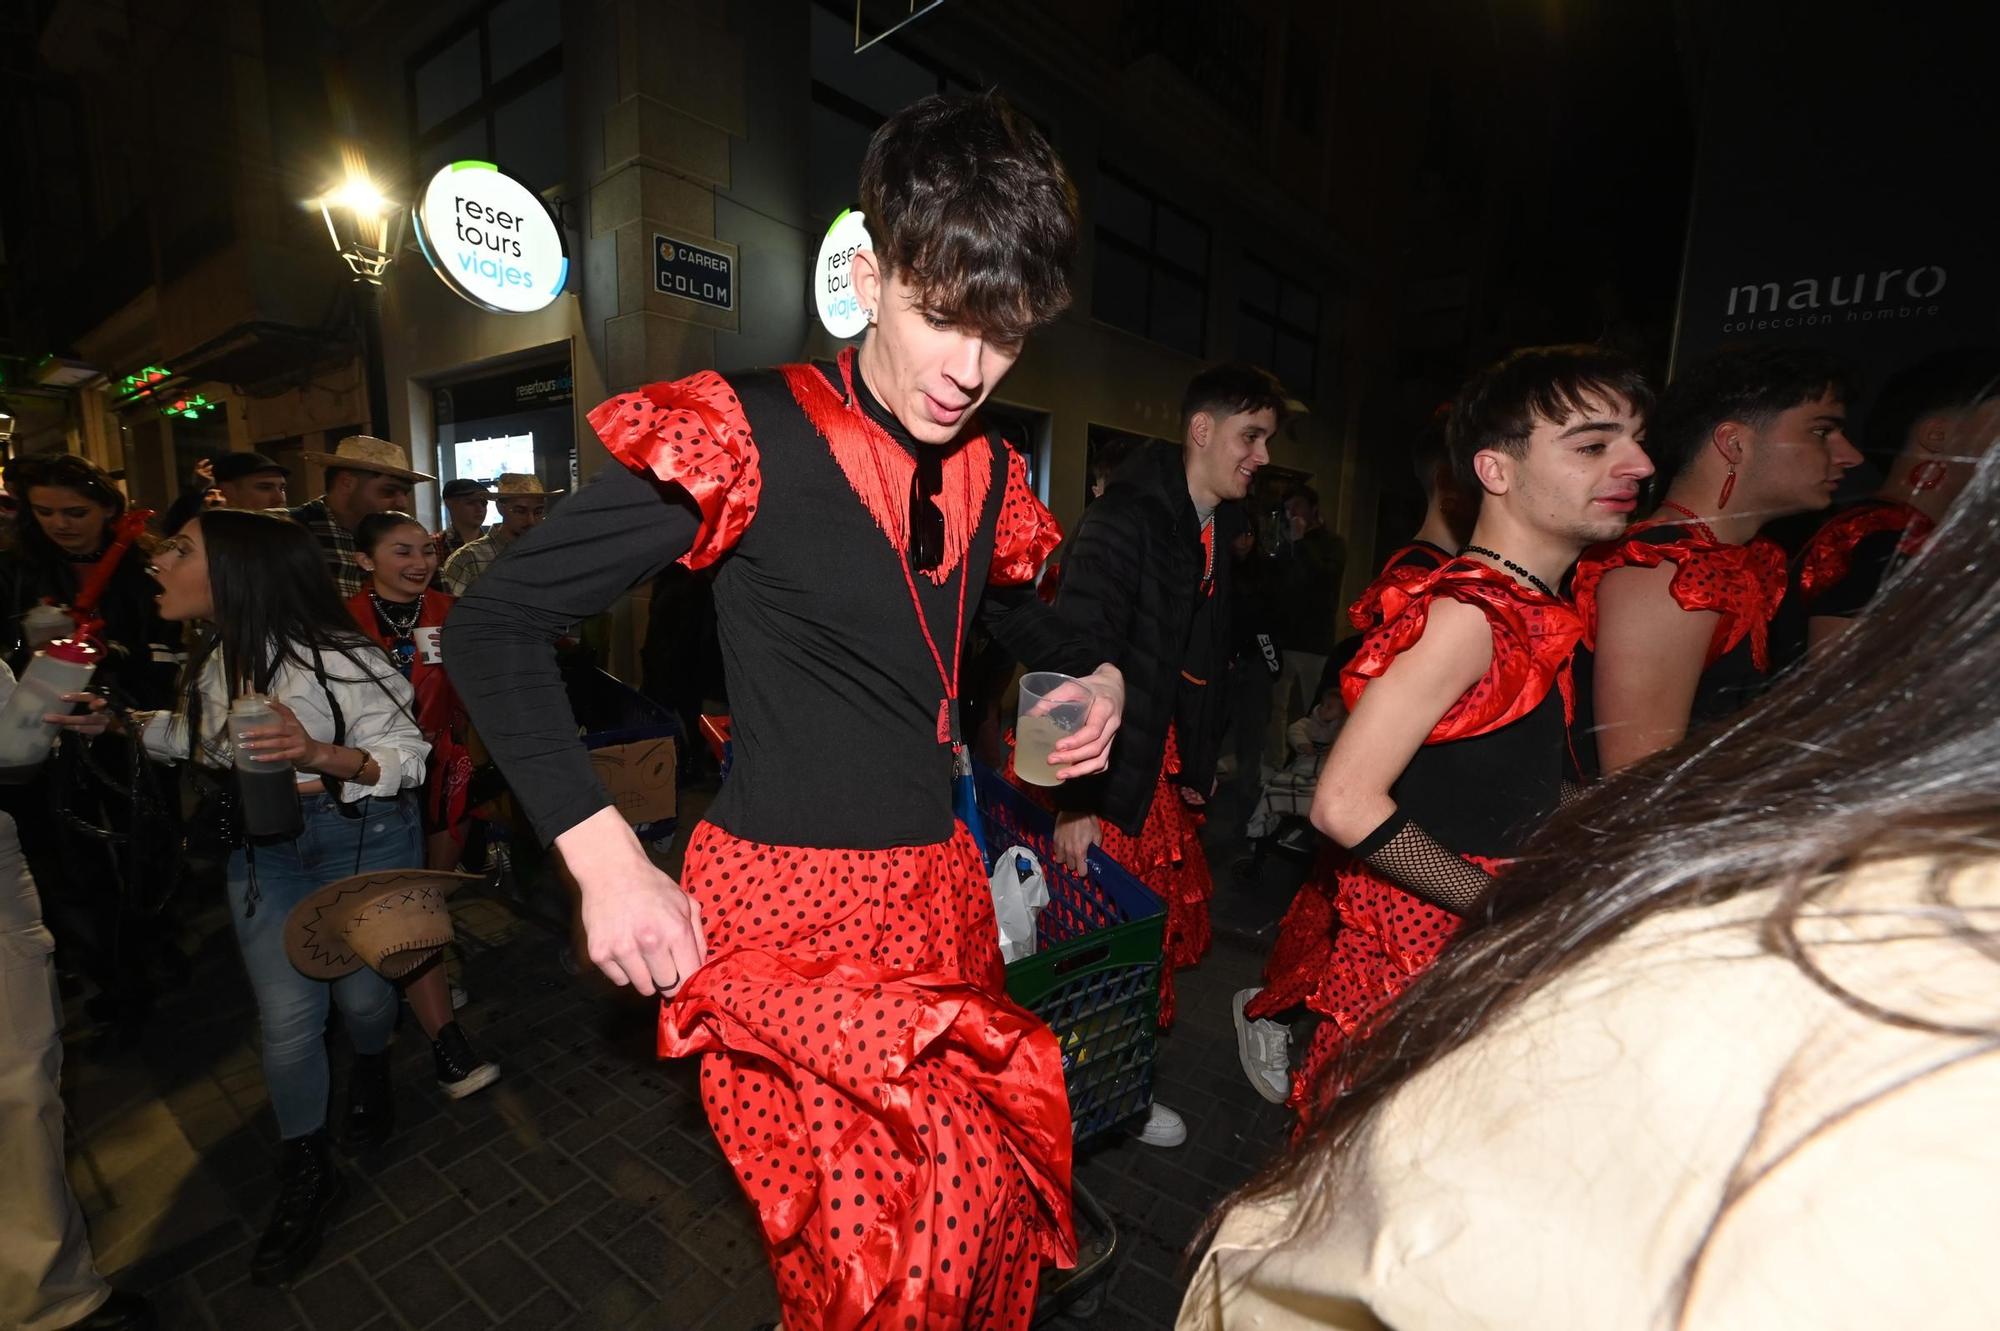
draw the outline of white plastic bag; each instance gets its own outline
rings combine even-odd
[[[990,884],[999,931],[1003,964],[1033,954],[1036,947],[1036,915],[1049,901],[1048,885],[1039,860],[1033,851],[1017,845],[1009,848],[997,858]]]

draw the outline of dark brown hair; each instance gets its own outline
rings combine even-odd
[[[872,137],[861,168],[860,203],[884,277],[897,272],[918,292],[927,313],[997,341],[1013,342],[1059,316],[1070,304],[1069,268],[1077,247],[1077,196],[1063,165],[1039,130],[995,92],[973,95],[934,94],[918,100],[890,117]]]
[[[1219,422],[1231,416],[1271,409],[1280,428],[1287,420],[1289,395],[1275,375],[1257,366],[1239,361],[1215,365],[1199,374],[1188,384],[1180,411],[1183,430],[1197,413],[1207,413]]]
[[[44,532],[31,507],[31,491],[38,487],[66,488],[108,509],[105,537],[110,538],[110,524],[123,515],[127,506],[124,495],[118,490],[112,476],[87,459],[75,454],[56,453],[21,456],[8,462],[5,472],[6,487],[20,502],[21,517],[17,525],[17,538],[24,553],[44,562],[62,563],[67,557]]]
[[[1594,345],[1572,344],[1518,349],[1474,374],[1463,386],[1452,407],[1446,429],[1446,442],[1456,483],[1469,496],[1484,494],[1472,463],[1478,453],[1492,448],[1521,458],[1536,422],[1560,423],[1574,413],[1587,412],[1596,399],[1626,404],[1637,414],[1646,414],[1653,405],[1653,392],[1638,366],[1620,352]]]
[[[416,526],[429,538],[429,530],[418,519],[407,513],[394,510],[368,514],[361,519],[354,530],[353,539],[357,550],[371,555],[379,544],[393,531],[405,525]]]
[[[1649,419],[1647,449],[1656,464],[1655,492],[1662,493],[1702,450],[1717,427],[1727,421],[1738,421],[1760,429],[1780,413],[1830,393],[1847,403],[1861,391],[1857,372],[1839,357],[1819,349],[1797,346],[1723,350],[1693,364],[1674,378]]]
[[[1501,878],[1491,922],[1460,937],[1404,995],[1374,1039],[1352,1048],[1316,1091],[1340,1094],[1294,1152],[1268,1169],[1234,1200],[1298,1197],[1298,1234],[1310,1233],[1337,1202],[1340,1165],[1396,1090],[1641,923],[1664,912],[1712,905],[1752,889],[1777,889],[1759,933],[1762,944],[1860,1012],[1895,1024],[1947,1030],[1842,989],[1808,957],[1794,930],[1801,911],[1845,876],[1865,866],[1913,856],[1931,861],[1938,900],[1912,909],[1949,912],[1943,889],[1950,874],[2000,855],[2000,696],[1990,683],[2000,667],[2000,561],[1988,557],[2000,542],[2000,449],[1994,449],[1931,541],[1830,650],[1734,720],[1620,772],[1550,819]],[[1702,1253],[1688,1253],[1679,1299]],[[1960,918],[1969,945],[1992,946]]]

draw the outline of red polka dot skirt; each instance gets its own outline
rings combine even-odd
[[[1161,775],[1139,837],[1133,838],[1107,823],[1101,827],[1101,844],[1107,853],[1164,900],[1166,908],[1161,969],[1160,1027],[1170,1027],[1175,1017],[1174,973],[1199,963],[1212,943],[1211,909],[1214,887],[1211,871],[1199,837],[1203,815],[1183,802],[1173,778],[1181,769],[1176,736],[1170,726]]]
[[[1005,998],[995,919],[978,852],[963,828],[946,844],[881,850],[827,850],[750,843],[704,822],[693,833],[682,882],[702,908],[709,960],[661,1012],[661,1056],[700,1054],[703,1105],[724,1154],[756,1211],[778,1286],[786,1331],[1028,1327],[1042,1264],[1076,1260],[1070,1205],[1071,1128],[1057,1042],[1046,1026]]]
[[[1435,906],[1388,882],[1339,847],[1328,847],[1287,911],[1265,971],[1265,989],[1244,1008],[1248,1017],[1273,1017],[1300,1004],[1323,1017],[1293,1073],[1289,1103],[1304,1128],[1337,1097],[1340,1087],[1338,1062],[1351,1045],[1372,1035],[1399,995],[1433,963],[1464,923],[1461,917]],[[1495,873],[1505,861],[1467,854],[1467,861]]]

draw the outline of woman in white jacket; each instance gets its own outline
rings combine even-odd
[[[245,747],[292,764],[304,810],[304,830],[295,838],[235,845],[226,877],[235,930],[259,1008],[264,1074],[283,1142],[282,1193],[252,1263],[253,1278],[268,1284],[288,1279],[309,1263],[329,1214],[344,1197],[345,1186],[329,1155],[325,1123],[330,1079],[324,1039],[329,1003],[339,1006],[355,1052],[343,1144],[354,1150],[381,1145],[393,1122],[387,1044],[397,1016],[398,996],[392,983],[366,968],[329,983],[302,975],[287,958],[283,928],[292,906],[329,881],[369,870],[423,867],[421,831],[414,793],[424,782],[428,747],[411,713],[411,688],[382,650],[359,633],[328,578],[319,546],[308,531],[284,518],[243,510],[209,509],[162,543],[153,561],[161,614],[169,620],[210,622],[215,633],[190,659],[177,708],[113,721],[101,707],[69,724],[87,730],[128,723],[158,760],[191,762],[213,790],[228,791],[233,752],[226,722],[232,699],[251,693],[268,698],[278,720],[269,730],[245,732]]]

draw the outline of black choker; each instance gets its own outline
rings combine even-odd
[[[1529,570],[1491,549],[1481,546],[1469,544],[1462,548],[1461,555],[1468,554],[1481,555],[1498,562],[1506,569],[1528,580],[1537,589],[1552,600],[1559,599],[1546,583]]]

